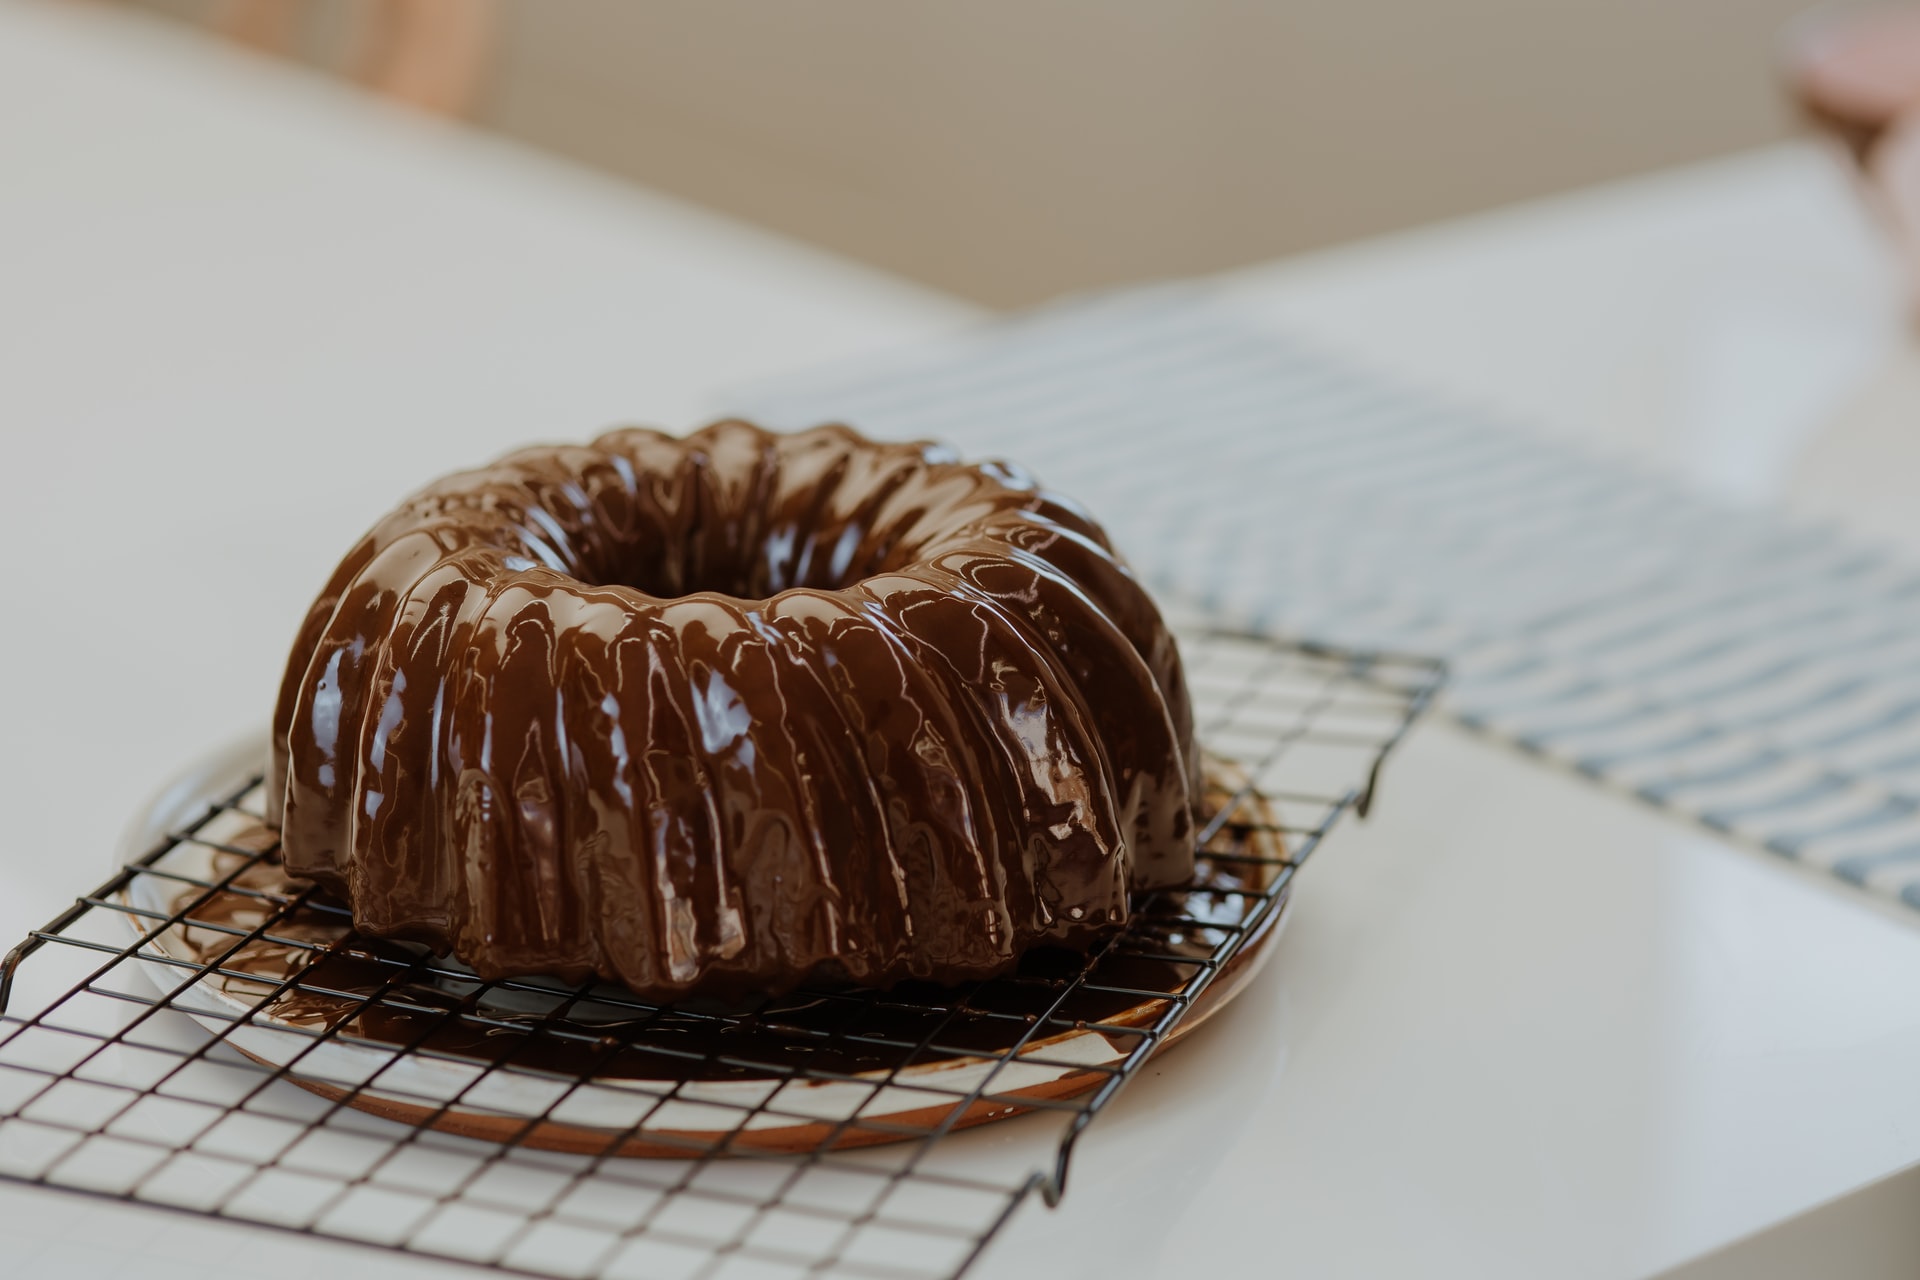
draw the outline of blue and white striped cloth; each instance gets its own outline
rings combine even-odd
[[[1920,568],[1833,532],[1722,504],[1673,483],[1396,387],[1243,323],[1194,292],[1163,289],[1044,311],[891,362],[744,393],[733,407],[776,426],[842,419],[878,436],[944,438],[970,455],[1007,455],[1086,503],[1163,597],[1259,629],[1342,644],[1444,655],[1454,667],[1448,705],[1461,720],[1673,811],[1920,908]]]

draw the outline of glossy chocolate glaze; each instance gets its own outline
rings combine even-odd
[[[786,436],[727,421],[680,439],[640,429],[613,432],[586,446],[531,449],[431,485],[385,518],[349,553],[311,610],[291,654],[276,713],[269,791],[288,869],[347,901],[360,931],[451,952],[485,978],[538,973],[617,981],[651,999],[782,991],[814,978],[885,987],[911,978],[946,983],[1008,973],[1034,945],[1082,946],[1126,920],[1129,891],[1182,883],[1192,875],[1198,764],[1179,656],[1154,607],[1088,515],[1008,464],[965,465],[935,445],[875,443],[837,425]]]

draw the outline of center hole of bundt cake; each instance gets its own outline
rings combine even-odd
[[[749,600],[762,599],[796,587],[837,591],[877,571],[872,547],[862,556],[863,529],[855,523],[835,529],[809,529],[789,524],[754,531],[720,522],[695,530],[679,544],[613,547],[604,562],[609,571],[597,585],[624,585],[656,597],[673,598],[708,592]]]

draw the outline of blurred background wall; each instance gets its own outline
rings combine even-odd
[[[1223,268],[1765,142],[1794,127],[1769,70],[1772,37],[1804,0],[764,0],[484,0],[490,30],[483,72],[465,111],[484,126],[992,305],[1019,305],[1068,290]],[[300,20],[319,43],[369,0],[308,0]],[[147,7],[203,21],[218,0],[143,0]]]

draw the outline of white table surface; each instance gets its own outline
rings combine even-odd
[[[19,936],[101,872],[123,823],[180,762],[264,719],[291,624],[346,542],[417,480],[530,438],[576,436],[629,416],[688,424],[730,384],[947,332],[974,317],[970,308],[668,201],[364,102],[322,84],[100,8],[0,3],[0,412],[13,458],[0,525],[13,552],[0,637],[0,792],[12,824],[0,851],[0,938]],[[1434,724],[1406,744],[1372,822],[1346,830],[1309,871],[1276,964],[1231,1010],[1130,1088],[1084,1139],[1063,1208],[1026,1207],[986,1256],[981,1275],[1050,1277],[1281,1270],[1305,1276],[1649,1276],[1786,1221],[1920,1161],[1920,922]],[[1418,380],[1689,476],[1740,501],[1785,503],[1920,546],[1896,478],[1920,449],[1900,407],[1920,403],[1920,374],[1891,273],[1835,169],[1811,149],[1788,148],[1250,272],[1221,286],[1249,314]],[[0,1272],[58,1276],[456,1275],[460,1267],[0,1185]],[[1913,1274],[1920,1266],[1902,1196],[1851,1196],[1845,1247],[1821,1260],[1831,1275]]]

